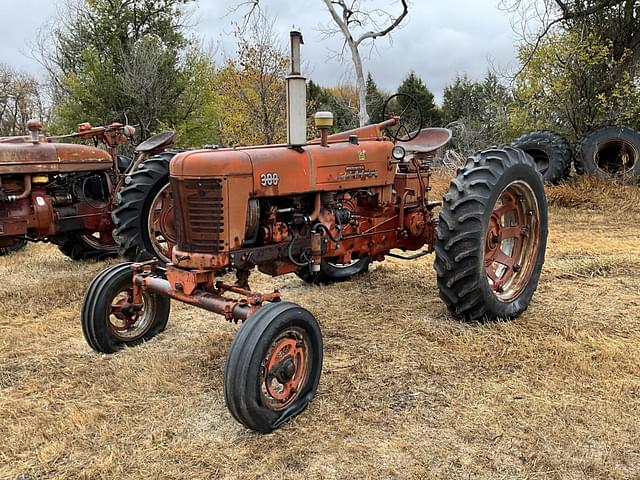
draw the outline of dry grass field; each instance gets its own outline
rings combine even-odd
[[[48,245],[32,245],[19,254],[0,259],[0,478],[21,480],[70,478],[137,479],[300,478],[583,479],[640,479],[640,189],[584,180],[547,190],[551,205],[549,248],[540,286],[527,313],[511,323],[463,324],[451,319],[438,297],[431,257],[408,263],[392,260],[376,265],[369,274],[342,285],[310,287],[291,275],[273,280],[256,273],[252,286],[257,289],[281,288],[286,299],[303,304],[319,318],[325,341],[325,363],[319,393],[309,410],[275,433],[265,436],[251,433],[235,422],[225,408],[221,381],[225,357],[236,327],[204,311],[175,303],[167,330],[148,344],[110,356],[94,354],[83,340],[78,316],[85,286],[106,263],[73,263]]]

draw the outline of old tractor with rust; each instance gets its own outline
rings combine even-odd
[[[547,210],[542,178],[530,156],[515,147],[493,148],[471,156],[452,182],[442,202],[429,199],[432,153],[449,140],[450,132],[443,129],[422,129],[422,117],[411,98],[395,96],[386,103],[386,121],[330,136],[331,115],[325,112],[315,115],[321,138],[306,141],[305,80],[300,76],[299,33],[292,32],[292,73],[287,79],[288,101],[288,144],[178,153],[170,163],[170,179],[174,202],[176,245],[166,267],[155,261],[119,264],[100,273],[87,288],[81,316],[85,339],[96,352],[110,353],[148,340],[166,327],[172,298],[219,314],[229,321],[243,321],[230,348],[224,372],[224,397],[232,416],[247,427],[258,432],[269,432],[304,410],[317,392],[322,367],[323,342],[318,322],[309,310],[281,299],[280,291],[260,293],[250,289],[249,277],[253,268],[272,276],[295,273],[306,281],[343,279],[388,256],[411,260],[434,252],[439,294],[454,317],[467,320],[515,318],[527,308],[537,286],[544,259],[547,233]],[[235,271],[236,282],[222,282],[222,275]]]
[[[171,234],[159,230],[158,218],[172,209],[167,195],[169,159],[173,154],[164,151],[175,142],[174,132],[165,132],[150,138],[136,147],[137,156],[134,161],[118,153],[121,145],[131,140],[135,133],[134,127],[116,123],[101,127],[94,127],[87,123],[78,125],[77,131],[71,134],[55,137],[42,135],[40,122],[33,120],[28,122],[29,136],[8,137],[0,138],[0,254],[6,254],[21,248],[29,241],[48,241],[56,244],[64,254],[74,259],[97,259],[116,255],[118,248],[112,234],[114,227],[112,213],[117,202],[116,194],[121,191],[126,192],[130,185],[142,183],[138,179],[148,177],[150,172],[156,177],[161,173],[165,194],[146,207],[148,228],[144,233],[146,239],[153,237],[155,243],[147,241],[150,249],[146,254],[147,258],[163,256],[169,247],[164,235],[171,238]],[[74,142],[94,142],[93,146]],[[116,225],[120,222],[121,217],[116,216]]]

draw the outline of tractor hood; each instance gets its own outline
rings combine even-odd
[[[33,143],[29,141],[25,141],[25,137],[6,137],[0,140],[0,174],[63,173],[85,171],[103,171],[112,168],[112,159],[108,152],[100,149],[83,145],[56,143]]]
[[[170,169],[171,177],[179,180],[184,179],[224,178],[231,177],[251,177],[253,186],[251,193],[256,196],[286,195],[316,191],[330,191],[338,188],[357,189],[373,184],[381,186],[393,184],[395,168],[390,162],[393,142],[381,140],[365,140],[357,144],[343,141],[332,143],[325,147],[318,144],[309,144],[298,150],[284,145],[265,146],[233,149],[206,150],[185,152],[175,156],[171,162]]]

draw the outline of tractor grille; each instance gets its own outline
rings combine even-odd
[[[171,185],[174,195],[175,210],[177,223],[176,227],[177,245],[180,250],[190,252],[216,254],[223,250],[225,245],[225,230],[223,186],[222,179],[189,179],[181,181],[171,178]]]

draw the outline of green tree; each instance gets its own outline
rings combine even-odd
[[[422,112],[425,127],[426,126],[440,126],[442,120],[441,113],[434,100],[434,96],[421,79],[412,71],[403,81],[399,87],[397,93],[405,94],[414,98],[417,102]],[[404,99],[399,99],[401,103],[405,101]]]
[[[62,15],[48,37],[42,37],[39,43],[41,60],[56,81],[57,89],[55,96],[59,129],[68,130],[78,122],[107,123],[114,121],[127,121],[138,124],[143,139],[163,125],[176,126],[190,114],[203,115],[202,109],[212,109],[204,100],[209,94],[206,84],[197,85],[195,80],[202,80],[203,53],[186,37],[184,25],[184,8],[191,0],[91,0],[77,1],[69,0],[65,3]]]
[[[443,121],[444,125],[464,119],[479,118],[482,109],[481,104],[481,85],[477,82],[470,80],[466,74],[455,77],[454,81],[444,88],[442,109]]]
[[[515,101],[510,117],[512,128],[520,131],[536,128],[551,128],[562,131],[575,139],[592,127],[611,122],[637,125],[640,117],[640,88],[637,78],[629,71],[623,73],[618,82],[612,83],[611,74],[627,61],[626,57],[618,58],[612,40],[600,40],[598,36],[574,31],[549,34],[537,47],[525,46],[520,49],[520,57],[528,60],[516,80],[514,91]]]
[[[538,20],[530,15],[533,6],[541,5],[533,0],[507,0],[503,3],[520,18],[522,31],[535,31],[534,35],[523,39],[527,41],[518,51],[523,70],[517,75],[515,93],[516,101],[512,119],[514,128],[521,130],[530,127],[556,128],[575,138],[593,126],[604,123],[625,122],[638,127],[638,66],[640,62],[640,3],[636,0],[550,0],[543,3],[544,10]]]
[[[472,81],[465,75],[459,76],[449,85],[444,90],[442,111],[444,123],[452,128],[455,132],[453,142],[454,148],[464,154],[470,154],[490,144],[500,144],[509,142],[512,136],[509,127],[509,111],[512,101],[512,97],[509,88],[502,84],[494,73],[489,72],[483,81]]]
[[[370,72],[367,77],[366,86],[366,101],[369,118],[370,123],[377,123],[382,121],[383,109],[385,98],[382,92],[378,88]]]

